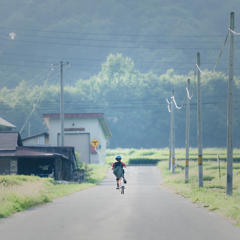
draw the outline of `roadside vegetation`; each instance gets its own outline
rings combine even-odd
[[[136,164],[153,164],[152,161],[163,161],[168,159],[169,155],[169,148],[157,149],[156,148],[150,149],[126,149],[119,148],[115,149],[107,149],[107,163],[112,164],[115,160],[115,156],[120,154],[123,158],[123,162],[127,164],[134,164],[134,160]],[[204,160],[213,161],[217,161],[217,155],[219,155],[219,160],[226,161],[226,148],[207,148],[203,150],[203,156]],[[175,151],[175,158],[178,160],[185,160],[185,148],[176,148]],[[189,160],[198,160],[198,148],[190,148],[189,155]],[[234,162],[240,162],[240,149],[234,149],[233,156]]]
[[[27,209],[30,207],[45,203],[50,202],[55,198],[67,195],[94,186],[106,176],[106,172],[109,167],[108,165],[103,166],[103,171],[101,171],[101,166],[92,164],[93,165],[88,165],[82,164],[81,166],[85,169],[86,177],[86,182],[80,184],[78,183],[60,184],[51,178],[42,178],[34,176],[27,176],[19,175],[15,176],[11,175],[0,176],[0,216],[1,218],[9,216],[14,213],[22,211]]]
[[[223,215],[240,227],[240,163],[234,163],[233,170],[233,196],[226,196],[226,161],[220,161],[220,173],[217,162],[209,161],[203,161],[203,171],[204,181],[203,188],[198,188],[198,165],[197,161],[191,161],[189,165],[189,179],[188,183],[185,183],[185,161],[181,160],[177,161],[176,172],[173,176],[170,169],[168,171],[168,161],[159,162],[158,167],[160,168],[163,179],[163,185],[168,186],[182,196],[190,198],[192,202],[201,204],[206,207],[211,211],[215,211]]]

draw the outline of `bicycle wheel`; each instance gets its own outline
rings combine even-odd
[[[121,194],[124,194],[124,186],[122,186],[121,190]]]

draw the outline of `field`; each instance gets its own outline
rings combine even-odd
[[[22,211],[34,206],[52,201],[52,199],[85,189],[95,185],[100,181],[106,176],[106,172],[109,166],[105,165],[102,172],[99,165],[85,165],[86,171],[86,183],[81,183],[59,184],[51,178],[44,178],[29,176],[18,175],[16,176],[0,176],[0,217],[6,217],[16,212]]]
[[[168,148],[160,149],[123,149],[120,148],[116,149],[108,149],[107,152],[107,163],[111,164],[110,163],[114,162],[114,159],[116,155],[121,155],[124,163],[129,164],[129,160],[134,159],[142,159],[144,160],[150,159],[154,160],[154,159],[162,161],[163,160],[167,160],[169,156],[169,150]],[[226,149],[224,148],[205,148],[207,149],[203,149],[203,161],[216,161],[217,159],[217,155],[219,155],[220,160],[225,161],[226,161]],[[176,160],[185,160],[185,149],[183,148],[179,148],[175,150],[175,156]],[[198,152],[197,148],[190,148],[189,155],[189,160],[195,160],[195,162],[198,158]],[[233,154],[234,162],[240,162],[240,149],[234,149]],[[144,163],[145,164],[146,164],[145,160]]]

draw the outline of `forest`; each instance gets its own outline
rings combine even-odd
[[[176,102],[180,106],[186,95],[187,80],[190,79],[191,83],[190,94],[194,93],[191,102],[190,133],[190,144],[193,148],[197,146],[196,78],[193,70],[189,75],[178,75],[171,69],[159,76],[151,72],[144,74],[136,70],[134,63],[130,58],[125,58],[120,54],[115,55],[110,54],[107,59],[98,75],[95,75],[86,80],[79,79],[74,86],[66,86],[64,89],[64,108],[66,113],[103,112],[105,115],[113,134],[113,138],[109,140],[109,148],[121,147],[148,148],[163,148],[168,146],[170,116],[167,105],[166,98],[170,101],[171,91],[174,85]],[[0,103],[1,115],[7,120],[16,125],[19,131],[24,124],[33,108],[36,108],[30,119],[32,133],[39,133],[47,130],[42,118],[42,113],[59,113],[60,105],[60,85],[48,85],[47,80],[51,78],[51,74],[55,75],[55,70],[50,69],[50,73],[45,73],[46,77],[43,87],[36,86],[32,87],[30,83],[22,81],[16,89],[11,92],[8,88],[3,88],[0,93]],[[226,147],[227,99],[227,84],[228,78],[223,72],[215,72],[210,75],[205,75],[201,78],[202,84],[203,143],[204,147]],[[185,101],[181,110],[176,110],[176,147],[184,147],[185,143],[185,135],[186,101]],[[240,144],[239,117],[240,117],[238,104],[240,100],[237,93],[240,87],[240,78],[235,78],[235,91],[236,89],[234,116],[235,141],[236,146]],[[28,127],[26,126],[22,136],[28,136]],[[64,73],[66,75],[71,68],[70,66]],[[40,94],[41,97],[38,103]]]
[[[170,99],[173,88],[177,102],[180,106],[186,94],[187,79],[191,80],[191,92],[193,96],[191,104],[190,146],[197,146],[195,65],[197,52],[201,53],[201,69],[210,70],[214,67],[227,34],[230,12],[235,11],[235,31],[240,32],[240,11],[237,0],[223,1],[155,0],[149,1],[117,0],[75,0],[20,0],[1,0],[0,13],[0,117],[16,125],[19,132],[25,124],[21,136],[28,136],[28,121],[31,125],[31,134],[36,134],[47,130],[42,118],[43,113],[60,113],[59,61],[64,61],[64,98],[65,112],[104,112],[113,134],[113,138],[109,140],[109,148],[123,147],[146,148],[163,148],[168,146],[170,116],[167,106],[166,98]],[[214,73],[202,77],[203,147],[226,147],[228,56],[228,41]],[[239,127],[239,89],[240,37],[235,37],[235,66],[234,125],[234,147],[240,147]],[[176,147],[185,147],[185,130],[186,108],[185,102],[181,110],[176,110]],[[14,40],[8,35],[15,32]]]

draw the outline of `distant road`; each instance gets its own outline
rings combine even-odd
[[[109,171],[108,177],[98,186],[64,197],[55,200],[51,203],[38,207],[33,208],[24,212],[15,214],[11,217],[0,220],[0,239],[3,240],[67,240],[168,240],[240,240],[240,229],[231,224],[227,220],[208,211],[197,204],[193,204],[187,199],[163,189],[160,184],[160,171],[155,166],[131,166],[126,169],[127,172],[126,177],[128,181],[124,195],[121,195],[116,189],[115,180],[113,174]]]

